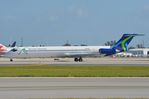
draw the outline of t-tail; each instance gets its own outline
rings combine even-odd
[[[110,48],[103,48],[99,49],[100,54],[104,54],[106,56],[112,55],[117,53],[124,52],[128,51],[128,46],[131,41],[133,38],[133,37],[138,36],[143,36],[143,34],[123,34],[123,35],[120,40],[115,43],[114,46],[113,46]]]

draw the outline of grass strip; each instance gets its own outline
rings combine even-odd
[[[30,66],[0,66],[0,77],[149,77],[149,66],[57,66],[39,65],[32,65]]]

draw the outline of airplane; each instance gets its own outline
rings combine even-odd
[[[15,42],[9,47],[5,47],[4,45],[0,44],[0,57],[5,57],[10,58],[10,61],[13,61],[13,58],[47,58],[54,57],[52,58],[69,57],[73,57],[75,62],[81,62],[83,61],[82,57],[88,57],[97,55],[101,55],[108,56],[113,55],[117,53],[124,52],[128,51],[128,45],[135,36],[142,36],[142,34],[123,34],[123,35],[120,40],[115,43],[112,47],[108,46],[52,46],[34,47],[16,47],[16,42]]]

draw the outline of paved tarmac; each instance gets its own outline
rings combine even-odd
[[[103,58],[84,58],[84,61],[82,62],[75,62],[74,63],[73,58],[62,58],[54,60],[54,58],[39,58],[23,59],[14,59],[13,63],[12,61],[11,63],[8,58],[0,58],[0,66],[6,66],[21,65],[19,66],[23,65],[40,64],[48,64],[50,66],[67,66],[65,65],[74,66],[79,66],[77,65],[85,66],[87,65],[88,66],[92,65],[97,66],[118,66],[116,65],[127,66],[129,65],[134,66],[149,66],[149,58],[116,58],[107,57]]]
[[[22,77],[23,78],[11,77],[1,77],[0,80],[0,99],[26,99],[39,98],[43,99],[54,98],[70,98],[68,97],[75,98],[100,98],[119,97],[132,98],[136,98],[140,97],[149,98],[149,78],[136,78],[128,77],[117,78],[113,77],[111,78],[107,77],[84,78],[85,77],[77,78],[64,78],[66,77],[58,78],[48,78],[44,77],[38,78],[38,77],[33,78],[27,77],[28,78]],[[6,58],[0,58],[0,66],[8,66],[19,65],[19,66],[35,64],[47,64],[50,66],[62,66],[66,65],[73,66],[84,66],[88,65],[101,66],[113,66],[117,65],[128,66],[128,65],[135,66],[149,66],[149,58],[84,58],[84,61],[80,63],[81,62],[73,62],[73,58],[62,58],[59,60],[55,60],[52,58],[46,58],[20,59],[16,59],[15,58],[13,62],[8,61],[10,60]]]
[[[135,78],[131,77],[121,77],[123,78],[116,77],[118,78],[112,77],[105,77],[83,78],[85,77],[77,78],[61,77],[53,78],[43,77],[45,78],[39,77],[35,78],[25,77],[20,78],[14,77],[1,77],[0,80],[0,99],[26,99],[39,98],[43,99],[54,98],[107,98],[111,97],[139,98],[137,97],[149,98],[149,78],[144,78],[139,77]]]

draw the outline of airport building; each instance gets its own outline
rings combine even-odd
[[[126,52],[119,53],[115,56],[122,57],[149,57],[149,48],[138,48],[136,49],[130,49],[130,50]]]
[[[131,49],[127,52],[130,53],[134,56],[139,57],[149,57],[149,48],[141,48],[137,49]]]

